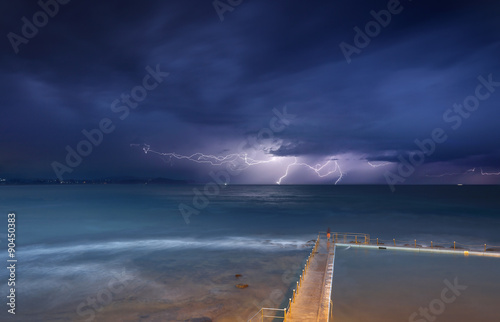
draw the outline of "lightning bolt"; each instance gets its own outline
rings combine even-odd
[[[476,168],[472,168],[470,169],[469,169],[464,172],[462,172],[446,173],[435,175],[426,175],[424,176],[431,177],[437,177],[452,176],[461,175],[476,171]]]
[[[500,174],[500,172],[483,172],[483,170],[484,169],[480,168],[481,175],[486,176],[499,176]]]
[[[464,174],[477,172],[477,170],[476,168],[472,168],[470,169],[469,169],[464,172],[460,172],[446,173],[434,175],[425,175],[428,177],[440,177],[449,176],[464,175]],[[484,172],[482,168],[479,168],[481,176],[500,176],[500,172]]]
[[[383,162],[375,164],[370,162],[371,161],[367,161],[367,162],[371,167],[376,168],[383,166],[389,165],[392,163],[390,162]]]
[[[267,160],[258,160],[250,157],[245,153],[235,153],[224,155],[218,155],[204,154],[199,152],[189,155],[184,155],[173,152],[164,153],[151,149],[150,145],[145,144],[141,147],[145,154],[152,153],[167,158],[171,161],[173,159],[192,161],[192,162],[208,164],[212,166],[220,166],[228,163],[234,166],[240,165],[242,170],[252,166],[274,162],[278,159],[274,156]],[[336,185],[343,178],[344,174],[337,160],[329,160],[323,164],[318,164],[313,166],[303,162],[298,162],[298,158],[294,156],[294,162],[287,166],[284,174],[278,179],[277,184],[281,184],[282,180],[288,176],[290,168],[293,166],[300,166],[305,167],[315,172],[318,177],[323,178],[328,176],[338,171],[339,175],[335,183]],[[333,164],[335,166],[333,170],[324,171],[327,166]],[[131,144],[131,146],[141,146],[138,144]]]
[[[256,160],[252,158],[248,157],[247,153],[236,153],[218,156],[216,155],[204,154],[200,152],[195,153],[190,155],[184,155],[178,154],[174,152],[165,153],[156,151],[151,149],[149,145],[144,144],[142,150],[143,148],[144,153],[153,153],[159,155],[163,157],[167,157],[171,160],[173,158],[180,160],[187,160],[198,163],[205,163],[209,164],[213,166],[219,166],[228,163],[235,164],[239,163],[244,164],[244,168],[255,165],[267,163],[275,161],[275,156],[268,160]],[[135,144],[131,144],[131,146],[138,146]]]
[[[306,163],[298,162],[297,157],[294,157],[294,162],[288,165],[286,169],[285,174],[278,179],[277,184],[281,184],[282,180],[288,176],[289,171],[292,166],[303,166],[308,168],[312,170],[321,178],[326,177],[338,171],[339,171],[339,176],[335,182],[335,185],[342,180],[344,174],[341,169],[339,165],[337,160],[328,160],[325,164],[321,165],[322,164],[317,164],[316,166],[312,166]],[[331,163],[334,163],[335,167],[334,169],[322,174],[322,170]]]

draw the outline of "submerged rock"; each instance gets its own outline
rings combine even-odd
[[[235,274],[235,278],[238,278],[243,276],[240,274]]]
[[[248,286],[248,284],[237,284],[236,287],[242,289],[249,287]]]

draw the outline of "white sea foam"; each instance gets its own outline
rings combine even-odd
[[[114,253],[128,251],[149,251],[187,249],[200,249],[204,248],[214,250],[251,250],[268,251],[291,250],[301,250],[309,247],[312,244],[307,244],[307,239],[300,240],[294,239],[264,239],[244,237],[225,237],[227,238],[213,239],[175,238],[158,239],[136,240],[107,241],[91,243],[79,244],[70,244],[59,246],[35,245],[25,247],[22,251],[23,256],[35,256],[62,255],[73,254],[77,255],[86,253],[99,252]]]

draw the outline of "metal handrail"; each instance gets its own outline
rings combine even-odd
[[[285,309],[267,308],[262,308],[255,314],[250,319],[249,318],[247,322],[251,322],[254,318],[260,314],[261,319],[262,322],[264,318],[283,319],[285,320],[285,316],[281,317],[282,316],[269,315],[265,315],[264,311],[266,310],[273,311],[285,311]]]
[[[416,239],[410,240],[401,240],[393,238],[392,240],[376,238],[372,240],[368,234],[348,233],[342,233],[332,232],[333,241],[339,243],[351,243],[373,245],[381,246],[384,245],[399,247],[426,248],[441,248],[451,250],[451,249],[459,251],[471,251],[494,252],[500,252],[500,246],[484,244],[466,244],[453,241],[441,241],[437,242],[431,241],[430,242]],[[366,236],[366,242],[356,240],[356,236]]]
[[[285,322],[288,316],[291,314],[292,304],[295,303],[295,298],[298,293],[304,279],[307,273],[307,271],[311,262],[314,257],[319,246],[320,238],[320,233],[315,242],[314,246],[306,260],[306,262],[297,282],[296,283],[296,288],[292,292],[292,298],[289,298],[289,302],[286,308],[282,309],[261,308],[257,313],[248,320],[248,322],[252,321],[258,314],[262,312],[261,317],[261,321],[263,321],[265,317],[282,318]],[[268,310],[283,311],[284,315],[283,317],[269,316],[264,316],[264,310]]]

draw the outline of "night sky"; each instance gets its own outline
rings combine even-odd
[[[275,183],[282,177],[281,184],[321,183],[336,184],[376,183],[385,184],[442,183],[500,183],[500,3],[496,1],[375,1],[371,0],[331,1],[238,0],[116,1],[41,0],[41,5],[34,1],[3,1],[0,8],[3,34],[0,77],[0,178],[47,178],[160,177],[205,182],[213,180],[209,172],[227,171],[227,167],[239,170],[229,176],[231,183]],[[214,166],[204,161],[215,161],[195,152],[220,157]]]

